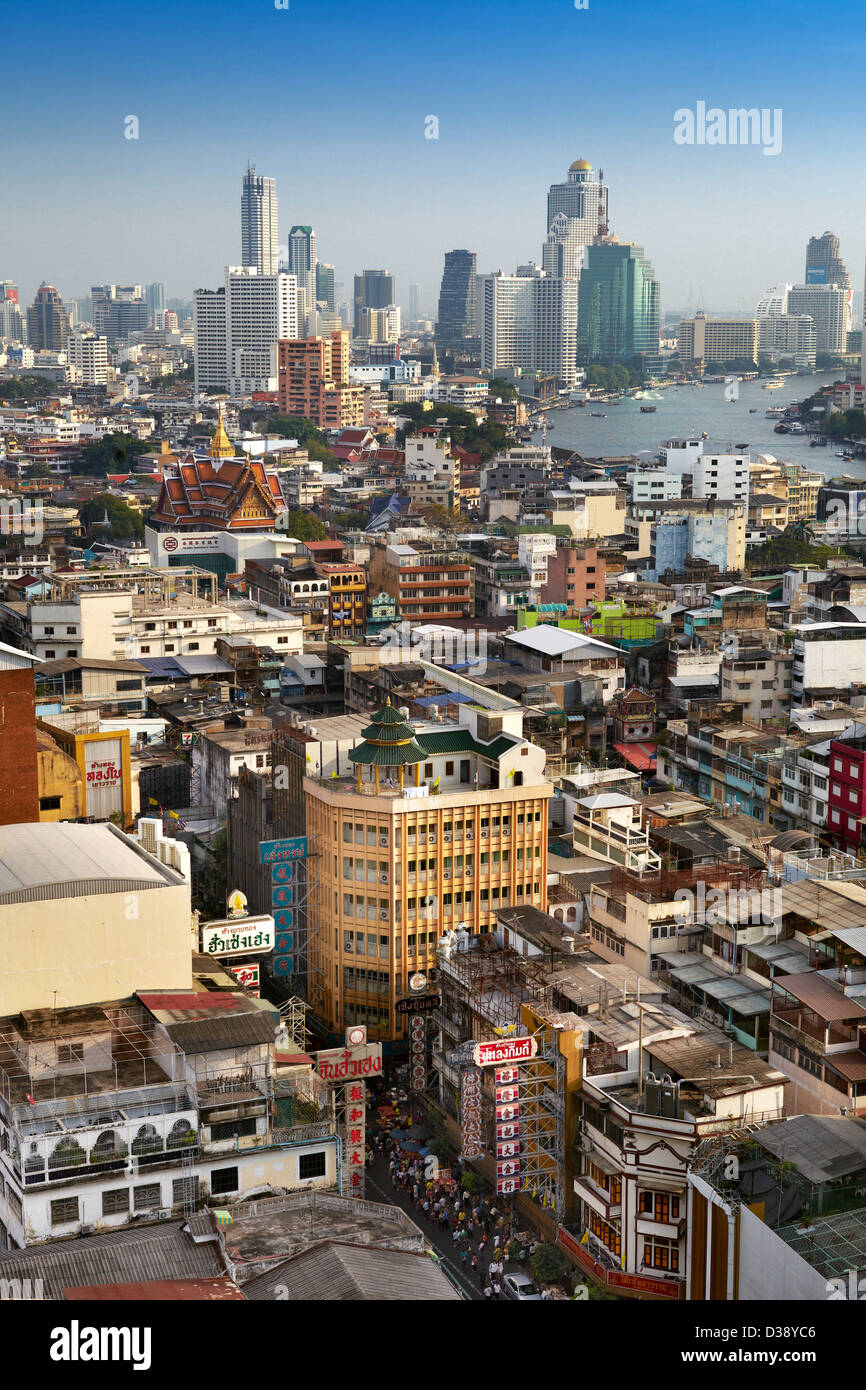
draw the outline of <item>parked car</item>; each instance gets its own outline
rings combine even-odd
[[[518,1301],[541,1301],[541,1293],[530,1277],[519,1271],[506,1273],[503,1277],[502,1284],[505,1297]]]

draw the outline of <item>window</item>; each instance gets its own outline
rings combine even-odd
[[[313,1153],[300,1155],[298,1161],[298,1180],[302,1181],[326,1176],[327,1166],[327,1153],[323,1150]]]
[[[79,1199],[75,1197],[53,1201],[50,1205],[50,1217],[52,1226],[75,1222],[79,1221]]]
[[[190,652],[199,650],[199,642],[190,642],[188,645],[188,649]]]
[[[133,1191],[133,1207],[135,1211],[151,1210],[159,1207],[161,1199],[161,1185],[157,1183],[136,1186]]]
[[[61,800],[59,796],[39,797],[39,807],[40,811],[55,810],[60,810]]]
[[[211,1190],[213,1195],[235,1193],[239,1188],[238,1175],[238,1168],[234,1166],[229,1168],[215,1169],[211,1171]]]
[[[46,649],[45,654],[46,659],[55,658],[56,653],[54,649]]]
[[[188,1200],[198,1206],[199,1198],[199,1177],[183,1178],[173,1181],[172,1200],[174,1206],[184,1205]]]
[[[211,1125],[211,1137],[213,1141],[231,1140],[236,1136],[247,1136],[256,1134],[256,1118],[249,1118]]]
[[[59,1065],[64,1064],[83,1063],[83,1046],[59,1044],[57,1048],[57,1062]]]
[[[129,1188],[104,1191],[102,1195],[102,1216],[125,1213],[129,1213]]]

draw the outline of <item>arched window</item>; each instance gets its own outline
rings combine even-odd
[[[65,1137],[58,1142],[48,1160],[49,1169],[59,1169],[84,1165],[87,1161],[85,1151],[72,1137]]]
[[[118,1134],[112,1130],[108,1130],[100,1134],[91,1152],[91,1162],[98,1162],[107,1161],[119,1157],[125,1157],[127,1153],[126,1145]]]
[[[188,1120],[181,1119],[174,1124],[166,1141],[168,1148],[177,1148],[194,1144],[197,1138],[196,1133],[191,1127]]]
[[[132,1153],[137,1156],[150,1154],[162,1151],[162,1140],[153,1124],[145,1123],[140,1127],[132,1144]]]

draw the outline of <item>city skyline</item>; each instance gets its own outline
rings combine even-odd
[[[340,96],[315,118],[299,118],[289,149],[271,109],[285,82],[281,67],[287,51],[314,40],[318,15],[300,0],[289,11],[268,11],[240,28],[237,3],[192,4],[188,29],[172,38],[172,61],[156,80],[101,74],[98,89],[76,61],[146,39],[163,6],[101,17],[95,51],[86,26],[55,4],[48,69],[56,72],[63,123],[38,109],[8,158],[18,196],[7,217],[3,274],[17,280],[28,303],[42,279],[58,286],[65,298],[85,293],[91,281],[162,280],[168,297],[191,299],[194,289],[214,282],[237,254],[237,182],[248,162],[276,182],[281,202],[280,241],[296,223],[315,226],[322,252],[345,284],[366,265],[388,264],[405,299],[409,282],[419,283],[427,310],[435,304],[445,251],[456,245],[475,250],[482,273],[538,258],[546,189],[579,157],[606,171],[615,234],[645,246],[663,287],[663,311],[702,303],[714,309],[750,311],[767,284],[799,278],[804,243],[831,226],[856,285],[862,280],[864,199],[845,185],[845,146],[857,114],[854,95],[827,75],[842,43],[815,30],[812,10],[774,5],[780,27],[736,0],[721,27],[697,12],[685,34],[675,9],[624,3],[578,11],[547,0],[532,8],[543,55],[534,65],[512,33],[521,12],[514,3],[458,14],[462,44],[450,53],[445,75],[418,49],[424,22],[387,0],[382,9],[382,59],[393,68],[395,118],[382,154],[379,107]],[[785,143],[777,159],[765,160],[759,148],[678,146],[673,139],[674,111],[704,99],[717,105],[783,109]],[[229,43],[237,68],[254,61],[256,83],[235,100],[215,93],[209,78]],[[337,71],[350,57],[365,20],[337,2],[329,60]],[[819,170],[828,193],[817,216],[803,193],[803,170]],[[295,72],[295,111],[312,110],[314,75]],[[189,99],[179,122],[174,96],[178,70],[189,76]],[[27,61],[10,74],[9,101],[24,100]],[[11,44],[26,54],[27,20],[10,16]],[[528,117],[513,125],[514,82],[528,97]],[[864,42],[848,24],[844,62],[854,62]],[[835,12],[834,30],[855,17],[853,4]],[[124,138],[124,121],[135,114],[139,139]],[[430,114],[438,120],[438,139],[424,138]],[[609,103],[611,71],[623,95]],[[776,61],[766,65],[768,27]],[[676,215],[680,198],[687,198],[689,217]],[[457,8],[446,4],[444,19],[458,21]],[[581,81],[573,84],[573,63],[581,60]],[[62,208],[64,238],[55,235]],[[474,96],[464,100],[469,74]]]

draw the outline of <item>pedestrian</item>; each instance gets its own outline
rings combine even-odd
[[[465,1247],[461,1251],[461,1265],[465,1268],[467,1261],[468,1253]]]
[[[456,1226],[452,1231],[451,1235],[452,1243],[456,1245],[458,1243],[460,1234]]]
[[[490,1283],[486,1283],[484,1286],[484,1295],[486,1299],[491,1299],[493,1291],[492,1287]]]
[[[501,1294],[501,1286],[497,1277],[493,1284],[493,1296],[498,1299]]]
[[[477,1271],[479,1267],[477,1254],[473,1253],[471,1257],[471,1267],[473,1271]]]

